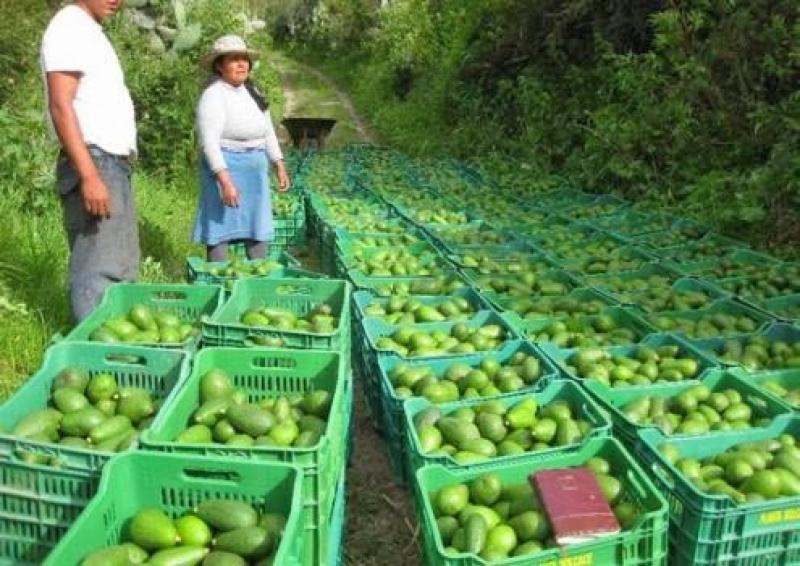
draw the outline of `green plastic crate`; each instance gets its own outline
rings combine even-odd
[[[670,439],[653,430],[639,432],[641,447],[639,457],[654,483],[668,501],[670,512],[670,540],[676,553],[675,564],[794,564],[799,556],[798,535],[800,531],[800,496],[786,497],[769,501],[736,505],[728,495],[713,495],[698,490],[671,464],[658,451],[660,446],[667,443],[674,445],[682,456],[703,459],[721,453],[738,444],[775,438],[786,432],[800,437],[800,421],[798,417],[784,418],[776,419],[768,429],[752,429],[733,436],[717,437],[706,435],[681,439]]]
[[[667,345],[677,345],[680,349],[680,355],[693,358],[697,361],[699,368],[698,373],[695,379],[703,380],[708,371],[719,368],[719,364],[704,354],[690,342],[674,334],[665,333],[661,334],[650,334],[639,345],[607,347],[602,349],[613,355],[629,356],[635,353],[638,347],[645,346],[656,348]],[[588,381],[580,377],[569,363],[570,359],[579,349],[561,349],[548,344],[542,344],[541,349],[555,364],[564,374],[581,383]],[[650,386],[628,386],[632,389]],[[604,386],[599,381],[597,386]]]
[[[782,341],[792,344],[800,341],[800,328],[789,324],[776,322],[765,327],[757,333],[741,334],[724,338],[716,338],[701,340],[690,340],[694,347],[701,351],[710,358],[720,365],[730,367],[742,367],[737,363],[726,361],[720,357],[721,350],[726,342],[731,341],[735,341],[744,342],[751,336],[756,334],[765,336],[771,341]],[[778,369],[789,369],[787,368],[775,368]]]
[[[629,239],[653,232],[657,232],[662,230],[666,227],[656,215],[644,214],[633,209],[621,210],[618,214],[609,215],[587,221],[593,227],[597,229],[603,230],[622,238]]]
[[[652,263],[635,270],[611,274],[586,276],[585,279],[588,285],[601,291],[623,302],[619,297],[623,294],[635,294],[636,290],[630,291],[624,291],[615,286],[615,280],[619,280],[628,282],[637,281],[641,281],[645,283],[652,277],[658,277],[666,279],[670,285],[680,278],[681,274],[660,263]]]
[[[338,485],[331,519],[329,553],[326,564],[330,566],[345,566],[345,539],[346,509],[346,482],[344,473]]]
[[[221,285],[227,282],[232,282],[240,278],[273,276],[277,272],[282,272],[286,267],[299,268],[301,264],[287,252],[281,252],[274,255],[270,253],[267,259],[243,260],[239,262],[247,267],[271,261],[277,262],[279,265],[261,274],[238,276],[215,275],[210,272],[214,270],[228,269],[232,262],[227,261],[219,262],[211,262],[197,256],[187,256],[187,282],[197,284],[204,284]]]
[[[93,551],[125,541],[126,522],[144,507],[155,507],[163,510],[173,518],[177,518],[203,501],[220,498],[244,501],[252,505],[260,512],[280,512],[288,519],[273,563],[290,566],[304,565],[301,526],[302,477],[298,467],[275,463],[238,462],[219,458],[204,458],[142,452],[121,456],[109,464],[103,476],[96,496],[44,562],[45,566],[59,566],[76,565]]]
[[[32,411],[45,408],[50,400],[53,381],[62,370],[69,367],[75,367],[85,370],[91,375],[109,373],[114,376],[121,387],[142,387],[166,403],[176,396],[188,374],[189,360],[185,352],[178,350],[157,349],[134,346],[91,343],[65,343],[53,345],[47,350],[41,367],[17,392],[0,407],[0,426],[4,430],[12,431],[18,422]],[[57,444],[34,441],[2,433],[0,437],[0,459],[11,459],[24,452],[46,455],[59,460],[64,469],[79,471],[98,472],[115,453],[95,451]]]
[[[747,248],[745,243],[713,233],[708,233],[703,238],[684,244],[672,247],[658,249],[655,253],[660,257],[685,270],[690,270],[710,260],[714,260],[740,249]]]
[[[343,264],[339,264],[338,269],[345,270],[346,278],[351,281],[355,287],[361,289],[378,285],[380,284],[382,280],[411,279],[422,277],[455,277],[457,273],[443,257],[430,256],[431,261],[429,269],[431,273],[425,274],[391,275],[392,276],[372,275],[368,274],[360,269],[354,268],[349,268]]]
[[[468,268],[472,266],[464,262],[464,255],[470,255],[489,256],[495,261],[500,262],[513,261],[522,258],[527,258],[531,256],[536,256],[538,252],[536,248],[523,241],[516,241],[510,243],[497,245],[479,246],[455,246],[452,253],[447,254],[447,258],[456,265],[461,268]]]
[[[466,224],[444,225],[423,225],[425,232],[429,234],[430,240],[436,247],[444,253],[454,253],[458,249],[468,248],[472,245],[461,239],[456,238],[453,234],[456,229],[460,230],[466,226],[470,228],[469,235],[483,235],[484,243],[474,245],[479,248],[487,245],[498,245],[513,244],[519,240],[510,233],[493,227],[488,223],[481,220],[474,220]]]
[[[550,341],[540,341],[535,337],[554,322],[562,322],[567,323],[578,320],[582,323],[591,324],[591,322],[597,320],[599,316],[608,317],[614,321],[617,328],[622,328],[630,330],[636,335],[633,343],[637,343],[653,332],[652,327],[643,320],[639,314],[631,308],[611,306],[605,308],[597,315],[584,315],[576,318],[570,317],[554,317],[531,319],[523,319],[513,313],[507,313],[503,316],[517,333],[522,337],[538,343],[548,343],[558,345]]]
[[[96,493],[100,478],[100,474],[61,469],[46,466],[28,465],[3,458],[0,463],[0,561],[3,566],[24,566],[40,564],[63,537]]]
[[[463,298],[469,302],[475,312],[483,310],[491,310],[490,306],[480,294],[468,287],[464,287],[446,295],[412,295],[412,297],[427,305],[438,305],[453,297]],[[352,294],[353,314],[353,318],[354,322],[358,322],[367,316],[364,312],[364,309],[371,304],[377,304],[384,306],[389,302],[389,298],[376,296],[368,291],[357,291]]]
[[[584,254],[577,258],[571,259],[563,259],[557,258],[561,268],[575,272],[584,277],[595,275],[600,276],[604,274],[618,274],[623,272],[639,270],[648,264],[658,260],[656,256],[640,248],[629,245],[617,247],[614,253],[607,256],[600,255]],[[592,271],[592,264],[606,262],[614,259],[618,260],[623,259],[636,264],[626,269],[610,271]]]
[[[608,460],[620,479],[624,490],[623,501],[628,501],[643,510],[642,516],[629,530],[592,541],[561,548],[546,549],[539,553],[491,563],[500,566],[616,565],[621,566],[664,566],[667,558],[667,504],[635,460],[619,442],[611,438],[595,438],[573,451],[534,455],[522,460],[485,469],[468,468],[460,470],[449,469],[442,466],[426,466],[417,472],[415,487],[417,510],[422,528],[424,561],[427,566],[484,566],[488,563],[474,555],[462,553],[453,555],[446,554],[436,523],[436,516],[430,501],[430,494],[450,485],[470,482],[488,471],[498,474],[503,483],[512,485],[526,483],[530,474],[541,470],[558,469],[581,466],[591,457],[600,457]]]
[[[149,430],[142,435],[142,442],[147,449],[186,455],[199,455],[273,462],[285,462],[299,466],[303,477],[304,534],[306,563],[322,565],[327,554],[327,533],[325,528],[329,523],[336,488],[343,469],[350,416],[347,408],[351,406],[352,380],[347,377],[345,361],[338,352],[267,349],[209,348],[200,351],[195,358],[192,373],[180,391],[162,411]],[[176,444],[175,439],[190,423],[191,416],[200,404],[200,378],[211,368],[223,369],[232,379],[235,387],[246,392],[250,400],[293,393],[302,393],[323,389],[333,394],[326,432],[315,446],[302,448],[261,446],[243,448],[216,444]]]
[[[730,297],[724,292],[705,280],[686,277],[676,280],[670,287],[672,292],[678,295],[692,293],[700,293],[706,296],[708,300],[708,305],[719,299]],[[649,291],[622,293],[607,293],[607,296],[616,300],[625,305],[634,307],[646,313],[661,312],[667,312],[657,305],[658,294],[650,290]],[[666,309],[670,311],[675,309]],[[647,302],[652,299],[651,303]]]
[[[537,347],[524,341],[517,340],[509,343],[498,352],[486,354],[479,353],[446,360],[422,360],[408,361],[393,355],[380,356],[377,360],[377,371],[368,372],[368,381],[364,386],[377,392],[377,406],[375,410],[379,417],[379,428],[383,434],[395,482],[402,485],[408,481],[407,472],[407,462],[409,458],[409,449],[407,442],[406,419],[404,405],[406,400],[396,394],[389,378],[389,373],[399,365],[408,365],[414,367],[426,366],[431,368],[436,376],[441,378],[449,366],[455,363],[464,363],[476,368],[485,357],[490,356],[502,365],[519,352],[535,356],[540,362],[541,376],[533,386],[513,393],[502,394],[495,397],[509,397],[524,392],[530,393],[542,390],[551,382],[559,378],[557,369]],[[480,398],[483,402],[488,398]]]
[[[459,289],[468,287],[468,284],[459,273],[452,271],[443,276],[387,278],[388,277],[362,277],[353,282],[356,289],[369,291],[379,296],[386,297],[393,295],[400,295],[419,294],[434,295],[438,293],[427,292],[427,289],[438,283],[444,288],[443,292],[438,294],[449,294]],[[419,293],[414,287],[424,289],[425,293]]]
[[[505,281],[516,282],[520,279],[520,274],[506,275],[494,275],[482,276],[474,280],[473,285],[476,289],[487,297],[500,308],[506,303],[514,299],[528,299],[537,297],[564,296],[579,288],[587,286],[584,279],[572,273],[562,270],[555,269],[536,275],[536,281],[551,281],[563,284],[566,288],[566,293],[562,295],[542,295],[538,293],[506,288],[502,291],[497,291],[496,283]]]
[[[579,287],[562,297],[529,297],[536,300],[532,306],[542,306],[546,304],[555,308],[558,316],[566,316],[570,314],[596,314],[606,307],[618,304],[614,299],[595,289],[584,287]],[[488,292],[480,292],[512,325],[526,324],[530,321],[554,317],[549,313],[544,313],[529,309],[524,316],[513,310],[516,304],[521,307],[525,305],[526,298],[521,299]]]
[[[793,404],[788,401],[778,396],[763,385],[767,382],[774,382],[783,387],[789,389],[800,389],[800,368],[752,373],[740,368],[732,368],[730,372],[757,387],[766,394],[771,396],[786,404],[796,412],[800,409],[800,404]]]
[[[796,325],[800,319],[800,294],[798,294],[770,299],[760,304],[759,306],[781,320],[795,323]]]
[[[133,305],[142,304],[156,311],[174,314],[183,320],[193,320],[199,322],[202,318],[211,316],[218,312],[223,302],[223,288],[214,285],[117,283],[107,288],[100,304],[82,321],[77,324],[63,340],[71,342],[89,341],[91,334],[109,318],[126,315]],[[140,343],[137,345],[164,348],[178,348],[193,349],[199,341],[199,336],[188,338],[184,343]]]
[[[616,432],[622,440],[635,444],[638,440],[638,431],[647,429],[660,430],[654,425],[637,425],[624,414],[623,410],[626,405],[644,397],[659,397],[664,398],[675,397],[683,391],[691,388],[702,382],[696,380],[687,380],[682,382],[668,383],[632,388],[608,388],[597,382],[585,379],[582,386],[593,395],[603,409],[609,413]],[[784,402],[776,400],[756,386],[730,372],[715,370],[705,375],[702,381],[712,392],[719,390],[731,388],[739,391],[743,398],[753,409],[754,417],[767,417],[771,419],[788,414],[792,411]],[[737,435],[738,431],[723,432],[719,431],[711,431],[708,436]],[[683,438],[692,435],[674,434],[669,438]]]
[[[685,271],[688,274],[704,277],[714,278],[719,275],[714,273],[714,269],[719,265],[721,259],[727,262],[732,262],[743,267],[746,270],[726,277],[732,277],[747,276],[746,269],[759,270],[764,267],[776,266],[780,266],[781,262],[773,257],[746,249],[732,249],[730,252],[720,257],[709,258],[708,260],[689,264]]]
[[[583,221],[598,217],[623,213],[630,205],[627,201],[612,195],[607,195],[597,196],[594,200],[584,203],[570,203],[562,210],[562,214],[571,218],[576,221]]]
[[[708,307],[691,311],[663,311],[657,314],[648,315],[643,317],[644,321],[655,332],[664,332],[655,323],[655,319],[662,317],[676,319],[697,321],[710,316],[718,314],[738,316],[746,316],[754,321],[757,326],[756,331],[762,330],[775,320],[769,315],[740,301],[729,299],[721,299],[714,302]],[[704,339],[710,337],[690,335],[678,329],[668,331],[690,339]],[[730,336],[722,334],[717,336]]]
[[[414,426],[414,419],[417,414],[433,405],[424,398],[412,398],[404,402],[406,440],[408,448],[408,464],[411,475],[424,466],[439,464],[448,468],[462,469],[466,468],[472,470],[479,469],[488,470],[504,463],[528,460],[531,455],[544,456],[573,450],[591,438],[600,437],[611,437],[611,421],[592,398],[576,383],[566,380],[554,380],[544,386],[543,390],[522,392],[497,398],[507,407],[511,407],[522,400],[531,397],[535,398],[540,408],[553,401],[560,400],[569,402],[576,415],[592,424],[592,431],[578,444],[573,444],[535,452],[527,452],[523,454],[497,457],[467,465],[460,464],[449,455],[427,455],[422,452],[420,442]],[[447,415],[462,407],[475,407],[484,403],[486,399],[465,400],[438,405],[442,415]]]
[[[431,332],[440,330],[449,334],[453,326],[457,324],[465,324],[471,329],[490,324],[499,325],[505,332],[506,338],[497,349],[490,351],[496,351],[504,347],[506,343],[518,338],[512,328],[496,313],[489,311],[480,311],[467,321],[452,322],[416,323],[418,324],[396,326],[390,325],[379,319],[365,318],[361,321],[364,334],[371,350],[382,354],[397,353],[392,350],[381,349],[377,345],[377,340],[384,336],[389,336],[400,327],[413,327],[423,331]],[[463,353],[445,352],[434,356],[424,357],[412,357],[406,359],[448,359],[463,356]],[[405,359],[405,356],[398,356]]]
[[[335,350],[349,344],[350,286],[346,281],[336,280],[299,278],[295,279],[252,279],[240,280],[235,283],[229,299],[215,315],[203,322],[203,342],[209,345],[244,346],[252,338],[281,338],[284,347],[290,348]],[[322,303],[330,305],[338,323],[333,333],[318,333],[260,327],[250,327],[239,322],[242,314],[250,308],[261,306],[287,308],[299,316],[304,316]]]
[[[295,246],[304,244],[306,239],[306,228],[305,224],[306,218],[305,212],[302,200],[298,200],[296,207],[289,215],[283,216],[276,215],[273,219],[274,232],[274,236],[272,241],[273,245],[277,245],[283,247]]]
[[[652,232],[633,237],[632,240],[639,245],[647,246],[656,250],[663,248],[669,248],[697,241],[710,231],[710,227],[685,219],[674,222],[668,229]]]

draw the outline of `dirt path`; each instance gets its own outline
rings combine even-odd
[[[337,120],[337,124],[325,147],[334,147],[352,142],[375,143],[375,135],[357,111],[346,93],[340,89],[333,80],[319,70],[291,58],[279,52],[275,52],[271,57],[271,62],[277,70],[281,80],[285,101],[281,118],[286,117],[309,117],[332,118]],[[282,141],[289,141],[288,132],[280,126]]]
[[[331,90],[335,93],[338,99],[351,117],[354,124],[361,137],[361,141],[368,143],[375,143],[375,138],[364,121],[358,113],[348,95],[342,91],[332,79],[317,69],[303,65],[304,68],[310,72],[322,82],[329,86]]]
[[[353,454],[347,472],[347,488],[344,566],[416,566],[422,564],[418,545],[420,534],[410,492],[394,484],[384,441],[372,424],[363,392],[364,377],[356,375]],[[352,142],[371,142],[375,139],[347,96],[334,82],[318,70],[291,59],[280,53],[275,53],[272,60],[281,78],[285,99],[283,116],[331,117],[338,121],[326,144],[329,148]],[[312,268],[319,265],[316,248],[311,246],[299,251],[303,265]],[[288,143],[288,132],[281,126],[279,136]]]

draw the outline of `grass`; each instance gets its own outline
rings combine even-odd
[[[6,398],[40,365],[43,353],[53,336],[70,330],[71,322],[67,290],[67,246],[58,199],[54,192],[47,195],[47,207],[38,215],[23,215],[0,204],[0,214],[16,218],[15,229],[8,232],[8,240],[0,253],[0,281],[9,281],[0,291],[0,315],[3,319],[0,330],[0,399]],[[191,243],[189,237],[195,209],[196,187],[194,172],[188,170],[178,181],[169,183],[142,173],[135,175],[134,184],[138,202],[140,237],[143,261],[141,279],[147,281],[181,281],[184,277],[186,255],[203,254],[202,247]]]

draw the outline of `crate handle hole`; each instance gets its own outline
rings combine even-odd
[[[283,368],[292,369],[297,366],[297,361],[291,358],[279,357],[269,357],[259,356],[252,359],[251,363],[253,368]]]
[[[145,366],[148,365],[145,357],[140,355],[107,353],[105,357],[105,361],[110,363],[121,364]]]
[[[194,481],[227,482],[237,484],[241,482],[241,477],[238,472],[227,469],[212,469],[184,468],[183,475],[189,480]]]
[[[182,291],[155,291],[151,296],[152,300],[157,301],[186,301],[188,297],[187,293]]]

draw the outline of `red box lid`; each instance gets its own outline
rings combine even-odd
[[[545,510],[550,519],[556,542],[561,545],[573,544],[620,532],[620,526],[608,503],[603,496],[600,486],[593,472],[585,467],[539,471],[529,477],[529,481],[538,493]]]

